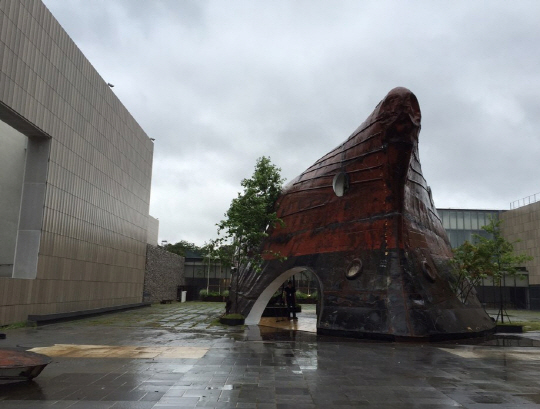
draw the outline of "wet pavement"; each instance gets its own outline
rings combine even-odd
[[[423,344],[365,341],[317,335],[309,330],[314,325],[315,313],[310,307],[304,308],[297,323],[275,319],[265,320],[264,326],[224,327],[215,322],[224,309],[224,304],[202,303],[175,303],[35,328],[6,329],[7,339],[0,341],[0,348],[15,347],[39,352],[52,357],[52,361],[37,378],[29,382],[0,382],[0,408],[144,409],[157,408],[257,408],[261,409],[362,408],[422,408],[429,409],[456,408],[540,408],[540,335],[536,333],[497,337],[487,340]]]

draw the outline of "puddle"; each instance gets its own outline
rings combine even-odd
[[[503,334],[496,334],[486,337],[463,340],[455,343],[459,345],[490,346],[491,347],[536,347],[536,348],[540,347],[540,340],[533,339],[515,335]]]
[[[288,349],[291,342],[318,344],[326,342],[351,343],[356,344],[365,343],[369,343],[393,345],[396,343],[390,340],[376,340],[367,338],[363,338],[344,337],[318,334],[315,332],[296,330],[289,328],[267,326],[263,325],[249,326],[248,332],[238,333],[230,333],[226,336],[235,341],[243,341],[268,342],[277,345],[281,343],[287,344]],[[445,340],[434,342],[422,341],[418,341],[418,345],[447,346],[453,345],[458,346],[479,346],[509,348],[521,347],[540,348],[540,339],[529,338],[525,335],[503,334],[499,333],[484,337],[453,340]],[[396,342],[399,344],[404,344],[414,345],[416,342],[409,343],[405,342]]]

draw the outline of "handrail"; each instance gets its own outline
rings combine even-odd
[[[540,193],[537,193],[521,199],[520,199],[510,203],[510,208],[511,210],[531,204],[540,201]]]

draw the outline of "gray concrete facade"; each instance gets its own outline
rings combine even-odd
[[[149,244],[155,246],[158,244],[159,225],[159,221],[158,219],[151,216],[148,217],[147,239],[147,244]]]
[[[1,179],[2,186],[12,190],[10,203],[1,203],[0,215],[3,223],[10,226],[0,236],[2,250],[0,264],[10,265],[0,271],[0,325],[27,320],[28,314],[44,314],[83,310],[142,302],[153,152],[153,143],[40,0],[1,0],[0,5],[0,141],[3,147],[8,139],[16,142],[10,147],[17,170]],[[24,154],[27,161],[19,162]],[[18,201],[21,210],[15,211]],[[20,152],[24,144],[27,152]]]

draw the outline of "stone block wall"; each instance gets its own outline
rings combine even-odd
[[[503,221],[502,227],[503,235],[506,239],[512,242],[519,240],[519,242],[514,244],[515,253],[519,254],[524,253],[533,257],[533,260],[526,262],[525,266],[529,273],[529,281],[530,285],[540,285],[540,202],[536,202],[510,211],[504,212],[501,217]]]
[[[146,269],[145,274],[143,296],[143,301],[155,303],[165,300],[176,300],[177,296],[177,289],[179,285],[184,285],[185,281],[184,268],[184,257],[169,252],[162,249],[157,246],[147,245]]]

